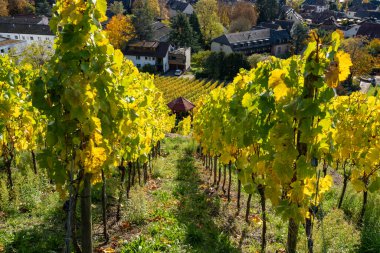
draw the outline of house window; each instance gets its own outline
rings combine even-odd
[[[140,56],[136,56],[136,59],[139,60],[140,60]]]
[[[149,57],[145,57],[145,60],[149,60]]]
[[[38,37],[38,40],[41,41],[41,37]]]
[[[281,47],[278,47],[277,50],[277,54],[281,54]]]
[[[137,64],[137,68],[140,68],[141,66],[141,64]]]
[[[15,38],[17,41],[19,37],[17,36],[15,36]]]
[[[30,40],[34,40],[34,39],[31,35]]]
[[[22,39],[25,40],[25,36],[22,36]]]
[[[4,53],[4,49],[0,49],[2,50],[0,52],[3,53]]]
[[[10,38],[10,35],[7,35],[8,38]]]

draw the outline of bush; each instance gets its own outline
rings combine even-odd
[[[152,74],[156,74],[157,72],[157,71],[156,67],[150,64],[146,64],[148,65],[144,65],[141,69],[142,72],[144,72]]]

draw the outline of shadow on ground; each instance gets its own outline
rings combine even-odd
[[[230,241],[227,234],[223,233],[216,225],[211,218],[219,214],[220,206],[220,198],[208,198],[203,191],[198,188],[202,183],[199,173],[195,165],[195,161],[191,154],[191,151],[185,150],[184,157],[177,162],[177,186],[174,191],[174,194],[180,203],[177,213],[177,219],[187,227],[186,241],[192,248],[196,252],[211,252],[215,253],[240,252],[238,248],[234,247]]]

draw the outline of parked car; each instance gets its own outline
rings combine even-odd
[[[179,76],[182,75],[183,71],[179,69],[177,69],[174,74],[175,76]]]

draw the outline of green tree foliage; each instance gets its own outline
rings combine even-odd
[[[10,52],[10,56],[17,62],[21,64],[27,64],[27,63],[33,66],[34,68],[39,69],[47,62],[50,60],[54,53],[54,52],[52,48],[52,42],[48,41],[45,41],[41,42],[35,42],[25,47],[21,54],[17,52],[13,51]]]
[[[189,22],[188,17],[184,14],[180,13],[171,19],[171,27],[172,29],[170,33],[170,41],[175,45],[181,47],[191,47],[193,51],[197,51],[198,47],[199,49],[198,42],[198,37],[196,33],[195,34]]]
[[[204,38],[200,29],[200,26],[197,15],[194,13],[190,15],[189,21],[192,28],[195,34],[197,34],[198,43],[203,49],[205,46],[205,42]]]
[[[51,14],[51,7],[47,0],[36,0],[35,3],[35,10],[36,14],[41,15],[50,16]]]
[[[138,39],[143,40],[150,40],[152,37],[153,28],[152,25],[154,21],[154,12],[149,6],[148,1],[142,0],[140,0],[135,2],[133,7],[132,9],[133,17],[132,19]]]
[[[223,34],[223,27],[219,19],[218,14],[218,8],[216,0],[200,0],[195,7],[195,11],[199,22],[200,30],[207,45],[211,42],[212,39],[217,37]]]
[[[257,8],[259,13],[259,22],[271,21],[278,17],[279,10],[278,1],[274,0],[257,0],[256,5]]]
[[[293,45],[294,51],[296,54],[302,51],[305,46],[306,46],[309,30],[308,26],[306,24],[302,23],[294,23],[294,25],[293,25],[290,33],[293,40]]]
[[[251,68],[256,68],[260,62],[261,62],[270,58],[270,56],[265,54],[253,54],[249,56],[248,56],[247,60],[250,65]]]
[[[109,9],[112,13],[116,15],[120,14],[124,14],[126,10],[125,9],[122,1],[114,1],[114,2],[110,4]]]
[[[197,74],[198,76],[203,77],[224,80],[232,80],[241,69],[249,69],[250,66],[245,56],[239,53],[226,54],[223,52],[216,52],[204,51],[199,53],[195,56],[197,64],[200,70]]]

